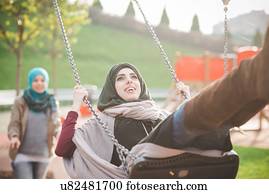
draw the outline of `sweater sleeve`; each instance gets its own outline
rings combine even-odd
[[[55,150],[55,154],[58,156],[68,158],[72,157],[74,152],[76,148],[76,146],[73,142],[72,139],[74,135],[75,131],[75,127],[78,116],[78,113],[74,111],[70,111],[67,116],[62,126],[61,134],[60,134],[57,145]]]
[[[12,137],[16,137],[20,138],[20,134],[22,123],[21,119],[22,115],[22,114],[19,107],[21,106],[21,104],[19,98],[17,98],[14,103],[12,107],[11,114],[11,118],[8,127],[8,136],[10,140]]]

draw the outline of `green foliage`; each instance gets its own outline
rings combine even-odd
[[[191,27],[190,31],[192,32],[196,32],[200,33],[200,29],[199,20],[197,14],[195,14],[193,18]]]
[[[65,48],[64,47],[62,35],[60,28],[57,21],[58,19],[54,12],[54,8],[50,2],[50,4],[47,9],[50,10],[50,14],[47,14],[45,27],[43,29],[42,38],[39,38],[39,46],[48,46],[48,52],[50,59],[50,63],[52,66],[52,71],[51,76],[53,81],[52,84],[55,92],[56,88],[57,77],[56,64],[56,60],[62,56],[62,52]],[[64,25],[65,30],[68,36],[69,42],[73,43],[77,42],[75,37],[79,30],[82,25],[87,24],[89,20],[88,17],[88,8],[85,4],[81,4],[78,0],[71,4],[66,1],[63,1],[59,4]]]
[[[100,2],[100,0],[95,0],[93,4],[93,7],[98,9],[102,10],[102,6]]]
[[[63,49],[60,35],[57,21],[51,0],[2,0],[0,3],[0,40],[4,40],[9,49],[16,55],[17,70],[16,75],[16,88],[17,94],[19,93],[21,68],[23,67],[23,56],[24,47],[28,45],[37,48],[40,47],[49,47],[49,53],[53,61],[59,57],[59,52]],[[86,7],[77,0],[72,4],[68,3],[67,0],[60,1],[61,10],[67,33],[68,33],[69,37],[74,35],[78,30],[74,27],[85,23],[88,13]],[[39,66],[39,63],[34,64]]]
[[[2,0],[0,3],[0,11],[1,15],[0,24],[0,40],[2,39],[7,44],[10,49],[14,52],[21,46],[31,41],[40,34],[41,30],[37,27],[43,25],[43,20],[41,20],[36,17],[40,8],[41,4],[34,0]]]
[[[169,20],[166,9],[164,9],[161,20],[161,24],[167,25],[168,27],[169,23]]]
[[[253,42],[252,40],[254,46],[261,47],[262,47],[262,35],[259,29],[257,29],[255,34],[253,38]]]
[[[65,1],[61,1],[59,5],[65,29],[70,40],[71,38],[69,37],[74,37],[77,33],[81,26],[88,23],[88,10],[86,5],[82,4],[80,4],[78,0],[71,4],[69,2],[68,4],[66,0]],[[45,8],[47,9],[45,17],[46,17],[44,27],[42,27],[43,34],[41,34],[45,37],[44,41],[47,42],[47,40],[51,41],[60,40],[61,46],[62,44],[62,37],[60,32],[60,28],[58,24],[58,20],[56,16],[54,10],[54,6],[53,8],[52,3],[51,3]],[[59,46],[59,44],[57,41],[57,46]],[[52,1],[47,1],[50,2]]]

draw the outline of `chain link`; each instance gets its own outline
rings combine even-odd
[[[228,20],[227,15],[228,9],[227,5],[228,7],[228,3],[227,1],[225,5],[224,3],[224,12],[225,16],[224,21],[224,50],[223,54],[224,62],[224,76],[228,74],[228,37],[229,33],[228,28]]]
[[[151,34],[154,41],[157,45],[160,50],[160,53],[168,69],[173,80],[175,81],[177,89],[181,91],[181,95],[186,99],[188,98],[187,94],[183,91],[181,89],[180,85],[181,85],[179,80],[177,76],[173,67],[172,66],[167,54],[164,49],[159,39],[152,26],[147,19],[147,18],[144,13],[138,0],[131,0],[135,2],[138,8],[142,15],[145,22],[147,28],[150,33]]]
[[[107,126],[100,118],[98,114],[97,114],[89,100],[85,97],[83,100],[88,106],[90,111],[92,112],[96,119],[99,125],[103,128],[105,132],[111,139],[114,145],[115,145],[121,161],[122,162],[124,171],[127,173],[127,167],[126,156],[129,156],[131,160],[135,160],[137,158],[133,154],[129,152],[129,150],[124,147],[125,146],[120,145],[118,141],[115,137],[113,133],[109,130]],[[58,22],[60,26],[63,38],[64,43],[66,50],[69,64],[71,65],[72,70],[74,79],[77,85],[81,85],[80,78],[79,76],[77,67],[75,63],[70,45],[68,39],[64,26],[60,11],[59,5],[57,0],[52,0],[53,4],[58,20]]]
[[[126,156],[130,157],[130,160],[134,160],[137,158],[134,154],[130,153],[130,151],[123,146],[119,144],[118,140],[115,137],[113,133],[109,130],[107,126],[100,118],[94,109],[92,105],[88,99],[84,97],[83,102],[88,105],[89,109],[93,114],[97,121],[99,125],[101,125],[105,132],[111,139],[113,143],[116,147],[116,149],[119,155],[119,157],[123,165],[123,168],[126,173],[128,172],[127,165]],[[69,64],[70,64],[72,71],[74,79],[77,85],[81,85],[80,78],[78,72],[77,66],[75,63],[74,59],[68,38],[65,30],[63,21],[61,15],[59,6],[57,0],[52,0],[53,4],[58,20],[58,22],[60,26],[67,55]],[[170,72],[172,79],[176,82],[176,86],[177,86],[179,90],[181,83],[177,77],[175,72],[163,47],[160,41],[153,28],[148,21],[138,1],[136,0],[131,0],[135,2],[139,9],[145,21],[147,28],[151,34],[154,41],[156,43],[160,50],[161,55]],[[186,99],[188,98],[185,92],[182,91],[182,96]]]
[[[74,80],[75,80],[76,84],[81,85],[77,67],[74,60],[72,52],[65,29],[63,23],[59,7],[57,0],[52,0],[56,15],[58,19],[58,22],[60,26],[62,33],[64,44],[65,46],[68,59],[68,61],[71,66]]]

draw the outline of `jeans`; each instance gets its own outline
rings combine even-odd
[[[40,179],[45,178],[46,172],[47,172],[48,162],[13,162],[12,165],[14,170],[15,176],[15,178],[20,179]]]
[[[193,130],[189,130],[184,124],[184,109],[187,102],[183,104],[180,107],[173,115],[172,124],[173,122],[172,133],[172,141],[175,148],[182,149],[187,147],[190,148],[195,148],[207,150],[215,149],[219,150],[228,151],[232,149],[232,145],[230,141],[229,129],[232,127],[230,125],[226,125],[213,130],[213,129],[206,131],[202,134],[201,133],[197,133],[194,131],[198,131],[201,129]]]

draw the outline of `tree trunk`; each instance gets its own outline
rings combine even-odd
[[[22,64],[23,50],[23,42],[24,24],[24,19],[19,15],[17,19],[17,27],[18,39],[19,39],[18,43],[18,47],[15,52],[16,54],[17,65],[16,76],[16,95],[17,97],[20,93],[20,80]]]
[[[56,73],[57,75],[56,66],[56,57],[53,57],[51,58],[52,62],[52,82],[53,92],[55,96],[57,95],[56,80]]]
[[[57,41],[58,33],[57,29],[54,29],[53,34],[53,36],[50,49],[50,55],[52,66],[51,65],[52,69],[52,84],[53,92],[56,97],[57,93],[57,89],[56,87],[57,83],[56,85],[57,79],[57,73],[56,66],[57,68],[56,61],[57,57],[58,59],[59,53],[59,52],[57,48]]]
[[[19,47],[16,51],[16,59],[17,63],[16,70],[16,95],[17,97],[20,93],[20,77],[21,73],[22,61],[22,47]]]

